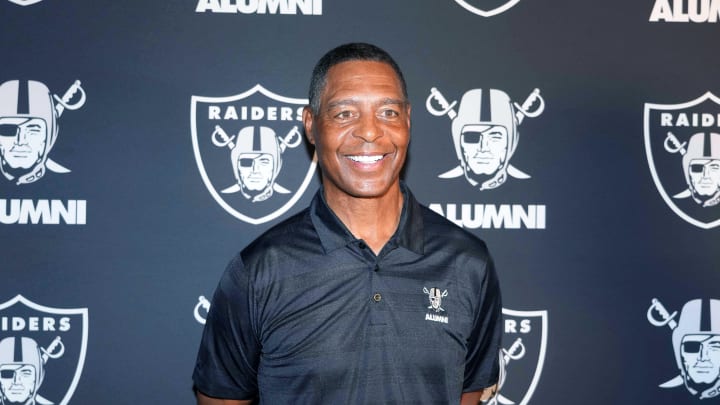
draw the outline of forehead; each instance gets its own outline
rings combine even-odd
[[[400,80],[391,66],[383,62],[357,60],[343,62],[331,67],[327,74],[325,86],[320,98],[325,102],[338,99],[370,97],[383,98],[390,97],[404,100]]]
[[[4,365],[0,365],[0,370],[27,370],[34,371],[34,367],[32,365],[28,364],[2,364]]]
[[[481,133],[485,133],[500,132],[505,134],[507,130],[506,130],[505,126],[499,125],[474,124],[473,124],[469,125],[465,125],[460,132],[465,133],[472,132]]]
[[[683,337],[683,341],[687,342],[688,341],[697,341],[716,342],[720,342],[720,335],[704,334],[693,334],[691,335],[687,335]]]
[[[265,153],[249,152],[244,152],[239,155],[243,158],[255,159],[262,158],[271,158],[273,157],[269,154]]]
[[[691,162],[693,164],[701,164],[720,163],[720,160],[718,159],[710,159],[702,158],[700,159],[692,159]]]
[[[35,125],[45,125],[45,120],[41,118],[37,117],[0,117],[0,124],[6,124],[22,126]]]

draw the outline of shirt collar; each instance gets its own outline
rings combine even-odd
[[[322,185],[312,200],[310,207],[310,217],[325,252],[325,254],[358,241],[329,207],[325,200]],[[421,207],[405,184],[401,181],[400,186],[403,196],[403,207],[398,228],[388,242],[388,245],[394,245],[405,248],[418,254],[424,254],[424,245],[423,222],[421,211]]]

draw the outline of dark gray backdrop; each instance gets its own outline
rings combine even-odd
[[[293,208],[278,219],[255,226],[235,219],[215,202],[201,179],[193,152],[190,123],[191,96],[232,96],[259,84],[286,97],[305,98],[312,65],[328,49],[346,41],[368,41],[387,49],[404,69],[413,106],[411,151],[405,179],[421,202],[546,205],[546,229],[474,229],[493,252],[502,283],[505,308],[523,311],[544,310],[548,313],[547,346],[542,373],[529,404],[690,403],[695,399],[682,387],[664,390],[657,385],[678,374],[668,328],[651,327],[645,315],[652,298],[659,298],[672,313],[693,298],[718,298],[718,229],[702,229],[683,220],[666,205],[653,182],[644,147],[643,110],[645,103],[674,104],[692,100],[709,91],[719,95],[718,23],[648,23],[654,1],[523,0],[504,13],[488,18],[472,14],[451,0],[415,1],[323,1],[322,16],[195,13],[196,1],[45,1],[24,7],[2,0],[0,7],[0,82],[30,78],[44,83],[59,96],[78,78],[88,96],[82,109],[62,113],[58,140],[50,156],[73,171],[67,174],[48,173],[46,178],[24,186],[0,179],[1,199],[86,199],[87,225],[0,225],[1,303],[21,294],[40,306],[89,309],[87,356],[70,404],[193,403],[190,378],[202,327],[192,316],[199,295],[210,296],[228,259],[262,231],[307,205],[318,185],[316,178]],[[424,106],[431,87],[438,87],[451,102],[471,88],[498,88],[519,103],[536,87],[547,103],[543,115],[523,122],[514,164],[533,176],[528,180],[512,180],[497,189],[479,192],[461,179],[443,180],[436,176],[455,165],[448,118],[431,116]],[[44,387],[59,383],[49,368]]]

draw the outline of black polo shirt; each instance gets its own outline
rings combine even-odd
[[[230,262],[214,295],[205,328],[193,377],[197,390],[214,397],[236,399],[259,397],[262,404],[458,404],[462,392],[477,391],[497,382],[501,327],[501,303],[497,277],[484,242],[418,203],[403,184],[404,204],[397,231],[377,256],[363,241],[355,238],[327,206],[320,189],[309,208],[275,226],[253,242]]]

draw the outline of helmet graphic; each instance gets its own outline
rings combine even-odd
[[[34,398],[44,378],[44,362],[42,358],[41,350],[33,339],[26,337],[9,337],[0,341],[0,382],[2,382],[2,396],[4,400],[10,393],[5,392],[6,384],[12,383],[12,379],[17,378],[13,374],[20,368],[24,366],[31,366],[34,370],[34,379],[32,387],[27,387],[26,394],[29,398]]]
[[[429,297],[432,307],[435,309],[439,308],[441,303],[442,294],[439,288],[431,288],[430,291]]]
[[[0,170],[9,180],[20,176],[19,183],[25,183],[32,182],[38,179],[44,174],[47,157],[57,138],[58,129],[57,122],[57,115],[49,89],[42,82],[11,80],[3,83],[0,87],[0,126],[2,130],[0,134],[4,140],[0,144],[0,156],[2,160]],[[14,162],[9,160],[9,151],[13,144],[17,144],[25,138],[24,131],[20,127],[31,120],[38,120],[43,123],[45,132],[41,144],[28,146],[37,157],[29,167],[20,167]]]
[[[720,300],[711,299],[707,300],[696,299],[690,301],[684,305],[681,311],[677,326],[673,331],[672,340],[675,357],[677,365],[687,385],[697,381],[693,381],[692,368],[694,364],[687,364],[683,357],[686,352],[698,352],[707,339],[713,339],[713,336],[720,338]],[[717,386],[718,377],[717,373],[711,377]],[[714,364],[716,368],[720,366],[720,364]],[[687,346],[688,341],[693,346]],[[715,359],[716,363],[719,359]]]
[[[280,143],[275,133],[271,128],[262,126],[258,127],[251,126],[241,129],[238,134],[235,147],[231,150],[231,160],[235,177],[241,187],[243,192],[249,199],[251,195],[257,196],[254,201],[266,200],[272,193],[272,186],[282,166],[281,150]]]
[[[682,161],[686,178],[688,178],[688,173],[692,160],[699,159],[720,159],[720,134],[714,133],[696,133],[690,137],[688,142],[687,151],[684,155]]]
[[[712,202],[717,198],[717,194],[720,190],[720,134],[714,133],[696,133],[689,138],[687,150],[683,157],[682,161],[685,178],[693,197],[698,202],[704,202],[709,199],[706,205],[715,205],[718,201]]]
[[[442,303],[442,298],[448,295],[447,290],[441,291],[441,289],[439,288],[434,287],[429,290],[427,288],[423,288],[424,293],[427,294],[431,305],[427,309],[432,309],[437,312],[441,312],[445,310],[441,307]]]
[[[461,100],[457,115],[452,122],[452,135],[457,157],[460,161],[466,176],[470,179],[479,175],[484,175],[489,180],[482,180],[482,188],[495,188],[504,182],[509,161],[517,146],[518,139],[517,122],[513,105],[508,95],[502,91],[494,89],[487,90],[479,89],[466,91]],[[489,134],[477,135],[493,128],[497,128],[499,146],[494,150],[488,150],[484,152],[485,167],[482,172],[473,165],[473,155],[477,155],[477,148],[471,152],[469,145],[473,143],[485,145],[486,140],[481,139]],[[472,133],[476,134],[470,140],[463,138]]]

